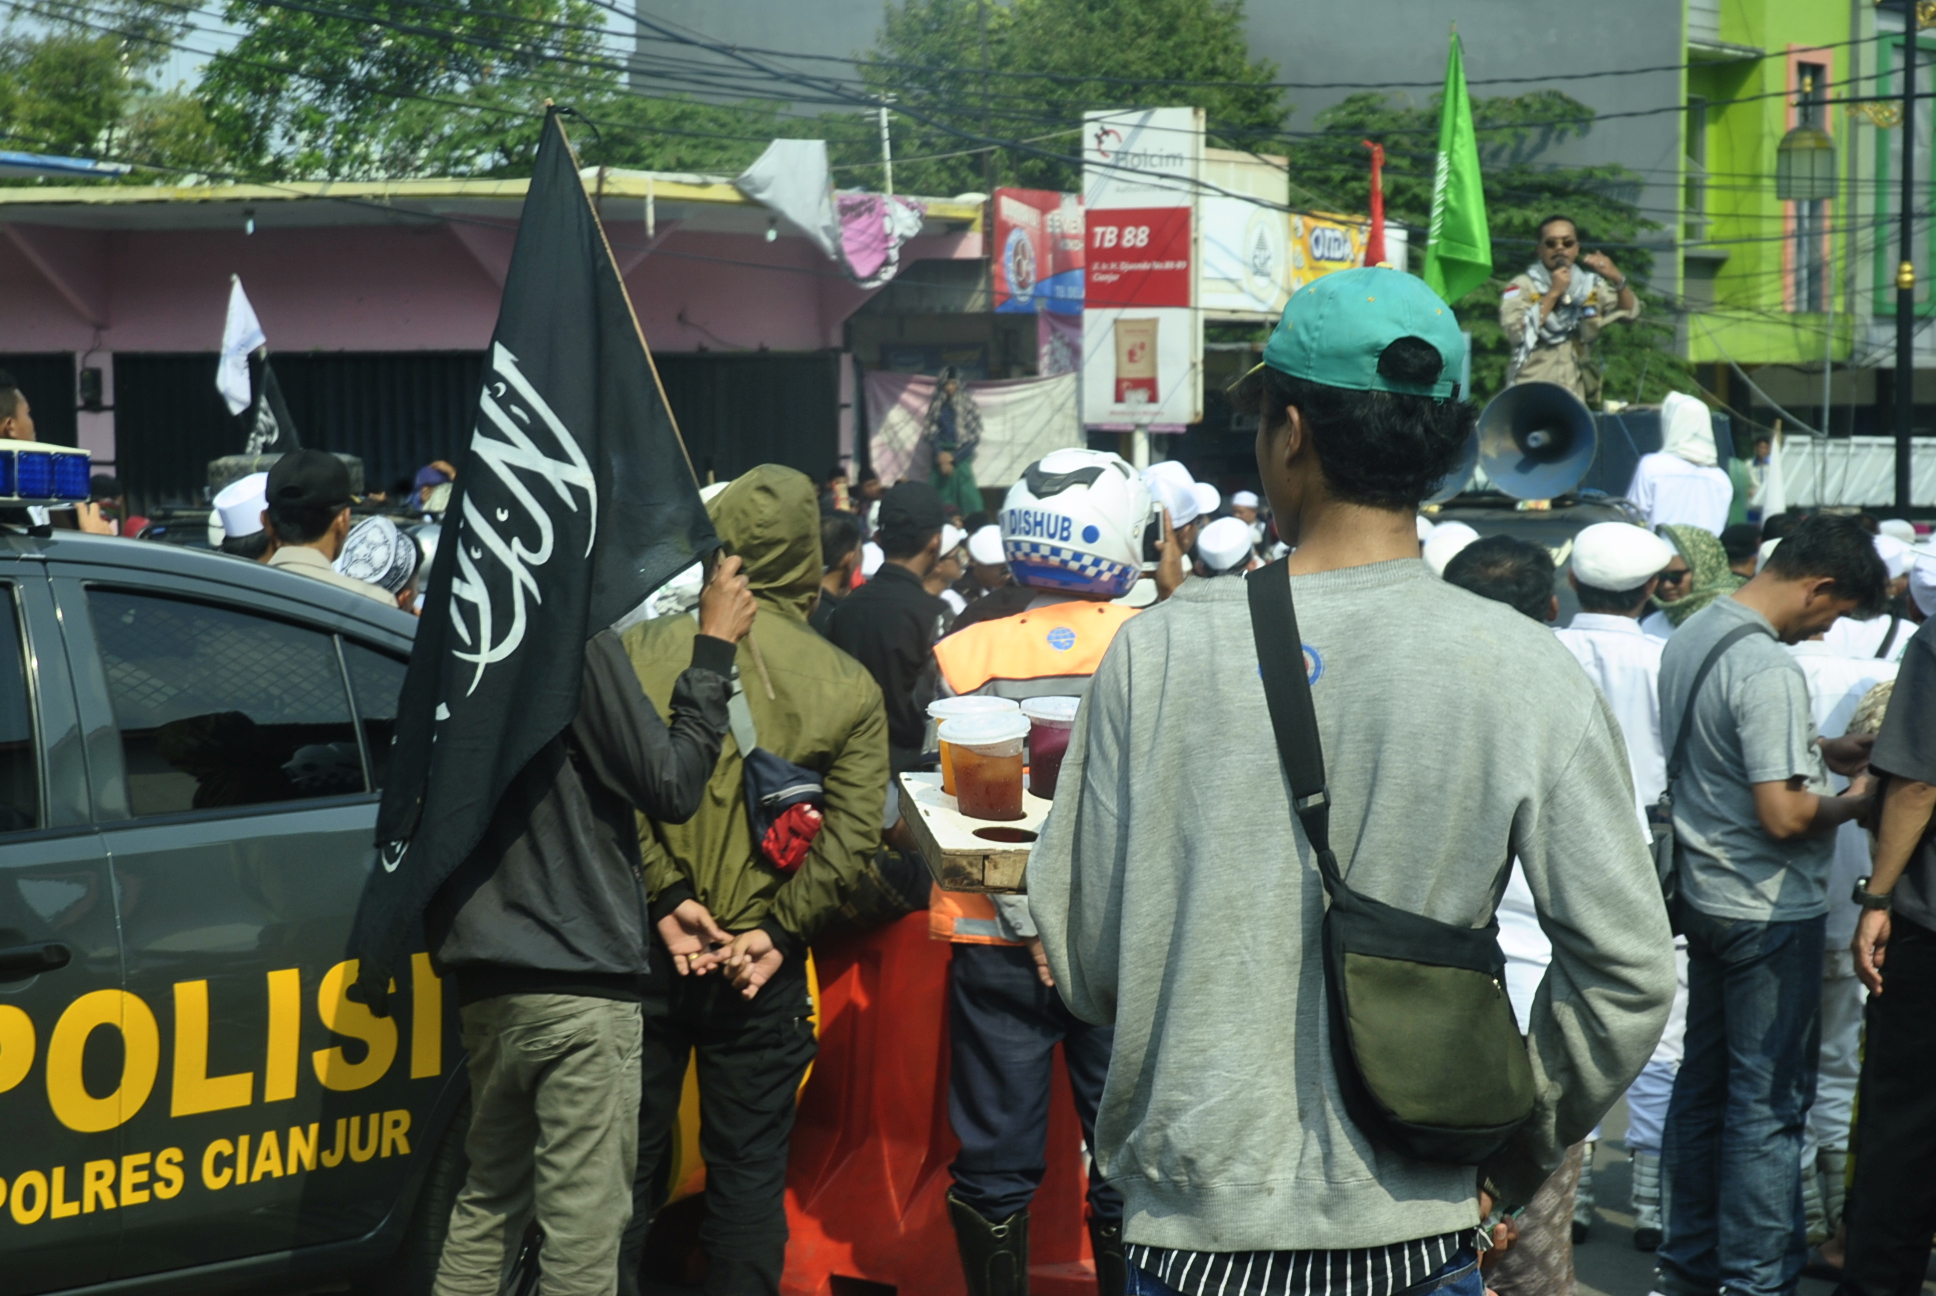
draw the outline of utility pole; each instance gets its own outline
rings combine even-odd
[[[1902,48],[1901,159],[1899,230],[1901,256],[1896,278],[1895,461],[1895,502],[1897,510],[1907,513],[1911,499],[1914,380],[1913,356],[1915,276],[1913,252],[1915,198],[1914,151],[1914,112],[1918,58],[1918,32],[1921,25],[1917,5],[1907,4],[1905,8],[1905,28]]]
[[[879,105],[879,130],[884,176],[884,192],[888,197],[894,194],[893,169],[889,123],[889,104],[894,96],[882,94]]]
[[[989,76],[990,72],[990,53],[988,37],[988,0],[979,0],[978,10],[981,62],[981,76],[983,99],[982,133],[985,138],[993,139],[991,115]],[[994,148],[990,146],[983,151],[984,189],[992,210],[994,183]],[[986,238],[993,239],[992,222],[985,222]]]

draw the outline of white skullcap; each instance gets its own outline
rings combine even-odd
[[[1878,524],[1881,534],[1892,537],[1912,546],[1918,542],[1919,538],[1913,523],[1904,519],[1885,519]]]
[[[968,539],[969,554],[974,563],[986,565],[1002,564],[1006,561],[999,525],[990,524],[977,529]]]
[[[1162,461],[1144,470],[1142,476],[1155,504],[1169,511],[1171,526],[1180,528],[1196,520],[1201,512],[1195,490],[1196,483],[1184,466],[1176,461]]]
[[[1765,567],[1770,557],[1781,542],[1780,537],[1766,541],[1760,546],[1757,557],[1755,570],[1758,575]]]
[[[1238,568],[1253,555],[1253,540],[1249,525],[1234,517],[1226,517],[1210,522],[1199,535],[1196,544],[1197,554],[1212,571],[1220,574]]]
[[[1927,617],[1936,616],[1936,552],[1919,551],[1910,572],[1909,592],[1918,609]]]
[[[1876,551],[1886,567],[1888,576],[1892,581],[1908,574],[1917,557],[1911,546],[1891,535],[1878,534],[1873,541]]]
[[[267,509],[266,490],[267,472],[259,472],[240,478],[222,489],[214,498],[213,505],[225,536],[237,538],[253,535],[264,530],[260,515]]]
[[[1431,536],[1436,529],[1436,524],[1422,514],[1416,517],[1417,538],[1421,544]]]
[[[940,544],[938,552],[942,558],[951,554],[965,542],[967,535],[965,530],[950,523],[944,523],[941,531]]]
[[[1430,537],[1424,542],[1422,556],[1433,575],[1442,577],[1445,568],[1456,555],[1479,538],[1478,533],[1467,524],[1455,521],[1448,521],[1437,525]]]
[[[1221,495],[1214,486],[1203,482],[1195,482],[1193,488],[1200,517],[1210,517],[1218,511],[1222,502]]]
[[[1577,534],[1571,556],[1571,571],[1580,585],[1608,592],[1627,591],[1641,586],[1668,566],[1675,554],[1674,548],[1665,540],[1642,527],[1622,522],[1604,522],[1588,526]]]
[[[877,544],[869,540],[862,547],[862,576],[871,579],[879,570],[885,560],[884,550]]]
[[[370,515],[356,524],[349,533],[333,566],[338,573],[379,587],[394,595],[408,587],[417,572],[420,554],[414,539],[402,533],[388,517]]]
[[[1231,502],[1234,507],[1258,508],[1259,504],[1259,497],[1253,492],[1246,490],[1240,490],[1231,496]]]

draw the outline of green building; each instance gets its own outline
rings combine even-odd
[[[1898,260],[1899,110],[1904,20],[1901,1],[1842,0],[1687,0],[1683,186],[1680,221],[1681,344],[1704,384],[1755,426],[1828,430],[1834,437],[1886,434],[1893,428],[1895,279]],[[1919,222],[1916,255],[1918,316],[1936,314],[1928,286],[1930,222]],[[1929,209],[1930,111],[1925,101],[1916,118],[1920,210]],[[1777,179],[1785,153],[1798,183],[1814,176],[1819,197],[1784,201]],[[1934,29],[1917,37],[1925,59],[1920,85],[1927,92],[1936,42]],[[1936,345],[1918,334],[1916,368],[1936,370]],[[1936,373],[1917,382],[1924,399],[1936,405]]]

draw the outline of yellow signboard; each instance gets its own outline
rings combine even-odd
[[[1289,281],[1293,292],[1334,271],[1362,266],[1370,222],[1364,219],[1331,213],[1290,213],[1289,218]]]

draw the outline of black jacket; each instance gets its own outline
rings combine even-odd
[[[867,668],[881,688],[886,708],[891,771],[898,774],[911,766],[920,753],[926,725],[926,704],[933,699],[936,672],[932,650],[951,611],[944,601],[927,593],[920,578],[902,566],[886,562],[868,582],[842,600],[831,621],[831,641]]]
[[[670,730],[654,710],[616,636],[607,630],[586,645],[580,706],[572,724],[537,753],[506,790],[479,845],[433,896],[424,921],[439,973],[454,974],[463,1004],[507,993],[566,993],[635,1000],[648,955],[650,933],[642,884],[635,809],[653,818],[679,823],[695,814],[718,759],[727,722],[734,645],[708,636],[695,636],[691,665],[674,689]]]

